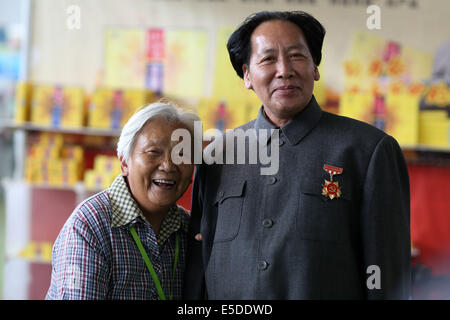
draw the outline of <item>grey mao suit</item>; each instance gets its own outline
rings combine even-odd
[[[304,110],[280,130],[280,164],[278,173],[270,176],[260,175],[260,165],[224,164],[202,165],[197,168],[193,187],[190,236],[184,292],[185,299],[408,299],[410,295],[410,207],[408,170],[400,148],[395,139],[368,124],[322,111],[313,97]],[[330,180],[330,176],[323,168],[325,163],[343,169],[343,173],[332,178],[339,183],[342,193],[340,198],[329,199],[321,194],[325,179]],[[269,129],[274,127],[265,117],[261,109],[257,118],[241,128]],[[379,268],[379,284],[374,288],[374,272],[373,265]],[[201,232],[203,238],[201,242],[194,240],[194,235]]]

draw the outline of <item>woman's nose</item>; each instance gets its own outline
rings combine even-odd
[[[176,166],[172,161],[170,152],[168,152],[161,161],[159,165],[159,169],[166,172],[171,172],[176,170]]]

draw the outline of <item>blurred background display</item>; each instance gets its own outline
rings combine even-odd
[[[314,95],[324,110],[365,121],[395,137],[402,147],[409,168],[411,187],[411,246],[413,270],[413,299],[450,299],[450,205],[447,199],[450,189],[450,83],[450,2],[446,0],[373,0],[369,1],[311,0],[126,0],[0,0],[0,299],[43,299],[50,284],[52,246],[63,224],[81,200],[107,187],[120,172],[120,165],[115,152],[115,145],[123,125],[138,108],[163,97],[195,110],[203,120],[203,131],[214,128],[224,131],[243,124],[256,117],[261,104],[255,94],[246,88],[231,66],[226,48],[228,37],[247,15],[260,10],[304,10],[315,16],[327,29],[320,68],[321,80],[315,83]],[[178,203],[190,209],[190,189]]]

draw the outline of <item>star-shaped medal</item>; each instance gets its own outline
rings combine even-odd
[[[343,168],[341,168],[325,164],[323,168],[324,170],[330,174],[330,181],[326,180],[325,179],[325,184],[322,185],[323,189],[322,190],[322,195],[331,199],[338,198],[340,197],[342,193],[341,191],[342,187],[340,187],[338,182],[337,181],[333,181],[333,176],[335,175],[342,174],[343,172]]]
[[[341,187],[339,187],[339,182],[335,181],[331,181],[325,180],[325,184],[321,185],[323,186],[322,193],[325,197],[329,197],[330,199],[339,198],[341,195]]]

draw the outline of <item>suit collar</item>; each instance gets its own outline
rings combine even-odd
[[[269,121],[265,115],[263,110],[264,106],[260,108],[254,127],[258,133],[261,129],[263,130],[280,129],[280,134],[285,136],[290,144],[294,145],[300,142],[300,140],[304,137],[316,126],[322,115],[322,111],[314,96],[312,96],[311,100],[305,108],[294,117],[294,118],[281,128],[276,126]],[[271,137],[272,131],[267,136]]]

